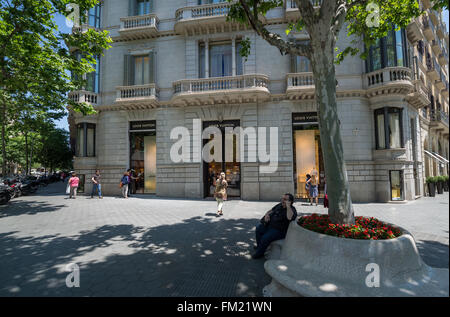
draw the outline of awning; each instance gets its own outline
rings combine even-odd
[[[439,162],[443,164],[448,164],[449,162],[448,160],[442,157],[436,153],[434,152],[430,152],[426,150],[424,150],[425,154],[429,155],[431,157]]]

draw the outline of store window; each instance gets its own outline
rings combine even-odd
[[[387,67],[392,67],[399,66],[408,67],[409,65],[406,40],[406,34],[404,29],[396,30],[394,26],[388,33],[386,37],[379,39],[377,39],[375,44],[369,48],[369,57],[366,63],[366,68],[367,72],[375,71]]]
[[[77,125],[77,128],[76,155],[78,157],[95,157],[95,144],[96,128],[95,124],[85,123],[81,123]]]
[[[403,171],[399,170],[391,170],[390,173],[390,180],[391,200],[393,201],[397,201],[404,200],[403,193]]]
[[[403,148],[403,138],[402,109],[398,108],[392,108],[386,107],[375,110],[375,114],[376,146],[377,149],[382,149]]]

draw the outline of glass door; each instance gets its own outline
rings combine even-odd
[[[238,136],[234,135],[230,135],[230,146],[227,147],[226,137],[226,133],[230,134],[230,132],[226,132],[227,128],[228,127],[233,129],[239,125],[239,121],[225,121],[221,122],[204,122],[203,129],[211,126],[215,126],[221,131],[221,135],[210,135],[210,138],[203,140],[203,145],[204,145],[211,141],[216,137],[220,137],[222,139],[221,158],[220,162],[213,161],[209,163],[204,160],[204,197],[213,197],[215,186],[215,182],[220,175],[221,172],[225,172],[226,178],[228,185],[227,193],[228,197],[240,197],[240,186],[241,182],[240,175],[240,162],[238,162],[239,153],[238,150]],[[216,149],[212,148],[209,155],[213,156]],[[228,154],[231,159],[226,162]]]
[[[318,183],[319,198],[324,198],[324,192],[325,172],[320,140],[320,132],[317,125],[302,125],[294,127],[293,135],[294,143],[294,155],[295,187],[296,197],[305,199],[309,197],[309,194],[306,189],[306,175],[316,174]]]
[[[132,193],[143,194],[156,194],[156,137],[154,133],[134,133],[130,133],[130,167],[133,171],[132,176],[136,178],[131,183]]]
[[[402,171],[397,170],[395,171],[390,171],[390,178],[391,196],[391,200],[394,201],[399,201],[403,200],[403,175]]]

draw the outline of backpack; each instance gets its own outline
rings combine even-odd
[[[123,176],[121,180],[121,182],[123,185],[127,185],[128,183],[128,177],[127,176]]]

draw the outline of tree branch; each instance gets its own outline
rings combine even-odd
[[[277,47],[283,55],[290,54],[294,55],[298,55],[310,57],[311,53],[311,49],[309,43],[308,45],[297,43],[293,43],[283,40],[279,34],[273,33],[267,30],[257,16],[257,14],[253,15],[245,0],[239,0],[240,3],[250,24],[254,30],[259,35],[271,45]]]

